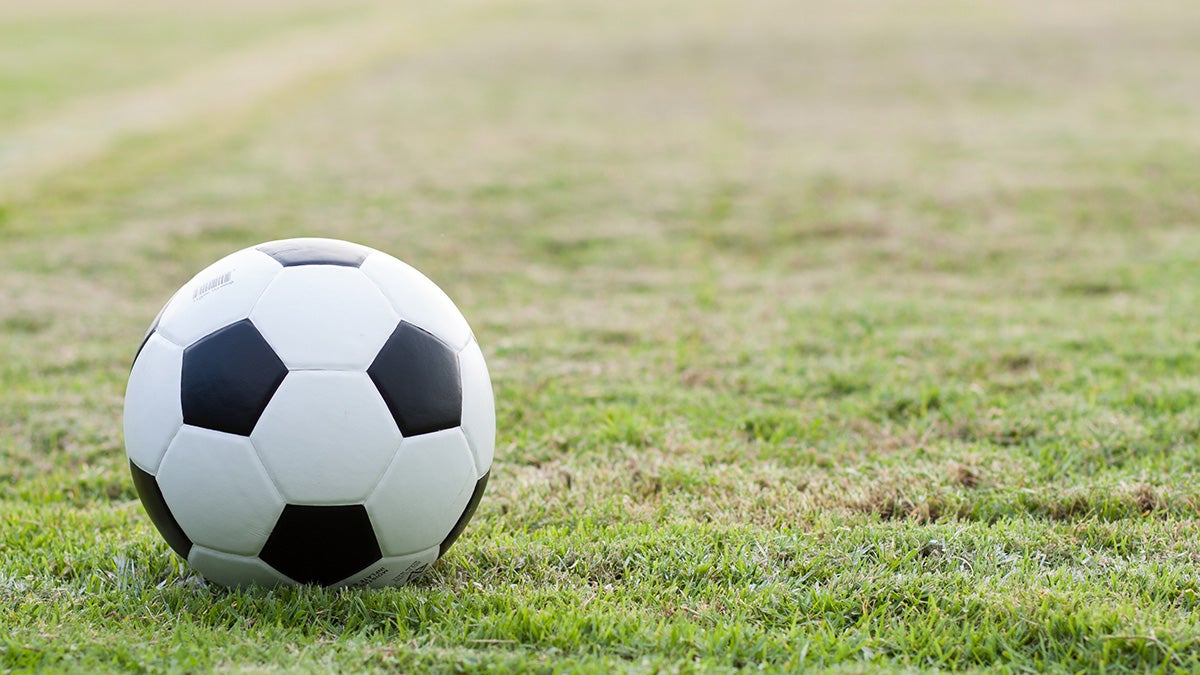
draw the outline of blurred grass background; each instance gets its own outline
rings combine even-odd
[[[215,115],[177,115],[168,127],[103,135],[86,154],[51,143],[56,160],[0,206],[0,663],[8,667],[285,670],[406,668],[689,672],[744,669],[1181,670],[1196,668],[1198,375],[1197,310],[1200,7],[1180,1],[1031,3],[927,2],[464,2],[396,6],[334,3],[174,4],[60,1],[48,5],[0,4],[0,168],[32,126],[169,95],[200,102],[197,73],[247,60],[280,64],[290,75]],[[304,235],[343,237],[381,248],[425,271],[460,304],[490,361],[499,407],[499,446],[490,489],[463,540],[415,587],[373,593],[312,590],[228,592],[205,586],[174,559],[141,510],[126,472],[119,427],[125,374],[144,328],[173,290],[209,261],[264,239]],[[295,35],[346,39],[345,62],[304,73],[288,64]],[[354,36],[383,21],[413,42],[360,59]]]

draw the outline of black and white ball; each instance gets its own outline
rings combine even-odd
[[[399,260],[368,247],[332,239],[292,239],[265,243],[233,253],[202,271],[177,292],[160,312],[134,360],[125,398],[124,425],[126,446],[135,485],[150,517],[169,545],[203,576],[221,585],[313,583],[322,585],[381,586],[406,584],[446,552],[471,518],[487,484],[495,443],[494,399],[484,357],[465,319],[447,296],[429,279]]]

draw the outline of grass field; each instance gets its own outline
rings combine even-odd
[[[711,672],[742,669],[1123,671],[1200,670],[1200,5],[1183,0],[835,2],[457,0],[451,3],[176,3],[0,0],[0,174],[15,186],[0,205],[0,670],[305,671],[419,670]],[[209,261],[262,240],[303,234],[349,238],[387,251],[423,270],[459,302],[490,362],[498,409],[498,453],[486,496],[464,537],[417,585],[388,591],[222,590],[195,578],[153,530],[129,478],[119,423],[126,374],[145,327],[174,290]],[[221,74],[278,63],[228,105]],[[45,120],[89,121],[70,142],[46,141]],[[338,46],[320,67],[291,58],[307,40]],[[358,31],[392,24],[406,38],[365,48]],[[112,117],[146,101],[171,103],[171,115]]]

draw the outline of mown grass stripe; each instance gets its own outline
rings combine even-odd
[[[59,172],[104,156],[126,139],[168,132],[193,124],[236,115],[304,83],[324,77],[348,75],[395,54],[431,46],[463,26],[478,27],[477,7],[445,10],[439,15],[421,17],[404,10],[375,11],[344,23],[292,30],[255,46],[234,52],[169,80],[77,101],[32,123],[0,136],[0,204],[27,197],[39,183]],[[490,8],[501,3],[484,2]]]

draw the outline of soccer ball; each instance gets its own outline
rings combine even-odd
[[[135,358],[126,391],[124,415],[125,443],[135,486],[150,518],[172,549],[209,580],[227,586],[311,583],[329,586],[383,586],[407,584],[447,551],[474,513],[487,483],[494,452],[495,414],[490,379],[481,350],[460,311],[433,282],[405,263],[371,248],[338,240],[305,238],[269,242],[233,253],[200,272],[170,299],[152,325]]]

